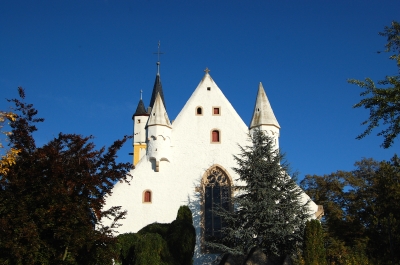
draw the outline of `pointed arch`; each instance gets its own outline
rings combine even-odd
[[[213,250],[206,247],[203,241],[208,241],[222,237],[221,229],[224,227],[224,223],[221,217],[216,214],[215,210],[220,207],[226,210],[232,210],[232,205],[231,201],[232,193],[232,179],[227,171],[222,166],[215,164],[205,171],[201,181],[202,205],[201,224],[202,252],[213,252]]]

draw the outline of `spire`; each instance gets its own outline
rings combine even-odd
[[[159,92],[157,93],[152,110],[151,111],[147,126],[160,125],[166,126],[171,128],[171,124],[168,117],[166,110]]]
[[[152,94],[149,107],[153,108],[154,103],[155,105],[156,96],[159,94],[163,103],[164,108],[165,106],[165,102],[163,93],[162,86],[159,73],[158,75],[157,73],[155,81],[153,88]]]
[[[157,54],[158,56],[158,60],[156,64],[157,64],[157,75],[161,74],[160,73],[160,55],[164,53],[162,52],[160,52],[160,40],[158,43],[158,51],[155,53],[152,54]],[[150,107],[152,107],[151,105]]]
[[[268,99],[261,82],[260,82],[259,86],[258,91],[255,107],[253,114],[252,120],[250,125],[250,129],[251,129],[258,126],[265,125],[271,125],[276,127],[280,130],[280,126],[274,114],[271,106]]]
[[[135,116],[149,116],[149,115],[146,111],[145,106],[142,99],[140,99],[140,100],[137,107],[135,112],[132,117],[133,120]]]
[[[164,54],[161,52],[160,51],[160,40],[158,43],[158,49],[157,53],[153,53],[158,55],[157,68],[157,72],[155,82],[153,88],[152,94],[149,107],[152,108],[155,102],[156,97],[158,93],[160,94],[164,107],[166,108],[164,97],[163,93],[162,86],[160,78],[160,54]]]

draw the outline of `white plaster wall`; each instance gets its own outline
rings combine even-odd
[[[159,125],[153,125],[148,127],[148,135],[147,140],[148,138],[147,149],[147,155],[148,159],[154,158],[155,160],[160,161],[161,159],[165,159],[169,161],[171,160],[171,128],[167,126]]]
[[[135,116],[134,119],[134,138],[133,142],[136,143],[145,143],[146,141],[146,132],[145,128],[148,118],[148,116]],[[138,120],[140,120],[140,123],[138,123]]]
[[[172,126],[170,149],[171,162],[165,161],[160,162],[159,172],[154,172],[154,163],[149,158],[149,154],[141,159],[132,172],[133,177],[130,184],[118,183],[114,187],[112,196],[107,198],[107,204],[105,208],[121,205],[128,212],[126,218],[119,223],[123,225],[117,229],[118,233],[136,232],[146,225],[154,222],[165,223],[172,222],[176,217],[177,211],[181,205],[189,205],[193,213],[194,225],[196,229],[197,241],[194,259],[196,264],[210,264],[216,255],[203,255],[200,251],[201,194],[195,190],[200,186],[201,179],[206,170],[217,164],[223,167],[228,173],[233,181],[233,185],[237,185],[236,181],[238,177],[232,169],[237,165],[232,155],[240,153],[238,144],[243,146],[251,144],[248,140],[248,128],[218,87],[207,73],[177,117]],[[220,143],[211,143],[211,129],[220,129]],[[152,190],[152,203],[143,203],[143,190]],[[212,109],[216,106],[220,107],[221,116],[212,116]],[[198,106],[203,107],[203,115],[197,116],[195,111]],[[160,134],[158,130],[150,134]],[[212,88],[208,92],[207,87]]]

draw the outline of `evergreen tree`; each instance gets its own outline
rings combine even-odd
[[[324,241],[322,228],[321,223],[317,220],[308,220],[306,224],[304,236],[304,251],[303,256],[304,254],[305,265],[327,265],[326,258],[326,252],[324,246]]]
[[[105,196],[110,193],[115,181],[127,181],[128,173],[132,166],[130,163],[119,163],[115,161],[117,152],[128,138],[116,141],[107,150],[103,148],[96,150],[94,145],[91,141],[92,137],[83,137],[79,135],[61,133],[55,138],[43,146],[37,146],[32,133],[37,130],[35,124],[44,120],[36,117],[37,111],[32,105],[24,102],[25,93],[20,87],[19,91],[21,99],[14,99],[16,118],[10,121],[12,133],[8,135],[10,146],[19,151],[15,161],[8,169],[6,174],[0,172],[0,264],[112,264],[112,256],[107,249],[113,245],[115,240],[112,236],[112,229],[118,225],[117,221],[124,216],[124,212],[118,207],[103,209]],[[108,218],[114,221],[110,227],[101,226],[101,218]]]
[[[283,257],[287,255],[294,255],[302,243],[305,223],[309,217],[308,203],[301,200],[302,191],[297,185],[294,179],[288,175],[289,169],[288,163],[283,160],[283,156],[275,146],[274,141],[258,129],[250,138],[252,145],[240,148],[242,153],[235,157],[238,167],[233,169],[239,176],[238,182],[244,185],[235,187],[239,194],[233,198],[234,209],[233,213],[219,208],[218,213],[224,219],[223,237],[217,242],[207,243],[212,247],[224,252],[246,255],[255,247],[259,248],[270,257]]]

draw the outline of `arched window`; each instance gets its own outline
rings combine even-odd
[[[201,114],[202,116],[202,106],[201,108],[200,106],[196,108],[196,115],[200,116]]]
[[[212,130],[211,135],[211,142],[214,143],[219,143],[220,141],[220,131],[218,130]]]
[[[143,192],[143,203],[151,203],[152,201],[152,195],[151,191],[147,190]]]
[[[224,227],[224,222],[220,216],[216,212],[218,208],[222,208],[226,210],[231,210],[231,183],[229,178],[227,174],[223,169],[218,166],[215,166],[208,170],[207,171],[203,178],[202,184],[203,188],[203,214],[202,218],[203,226],[203,240],[208,241],[218,238],[222,237],[221,229]],[[213,249],[207,249],[203,247],[203,251],[209,252]]]

